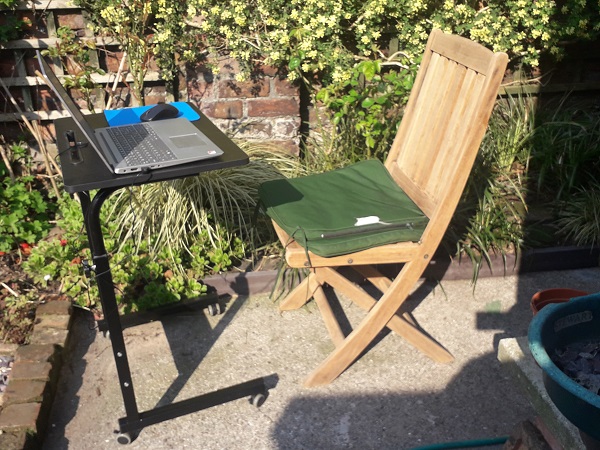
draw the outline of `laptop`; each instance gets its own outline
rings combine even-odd
[[[49,86],[61,101],[89,143],[109,169],[116,174],[125,174],[168,167],[220,156],[224,152],[186,118],[173,118],[156,121],[100,128],[94,129],[79,108],[71,98],[39,51],[36,51],[41,70]]]

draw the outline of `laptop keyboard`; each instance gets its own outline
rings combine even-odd
[[[108,132],[127,165],[135,166],[167,161],[175,159],[175,155],[149,126],[142,124],[131,125],[106,128]]]

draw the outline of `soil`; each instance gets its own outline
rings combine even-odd
[[[14,251],[8,253],[0,254],[0,342],[21,345],[27,343],[33,329],[36,309],[39,304],[49,301],[65,299],[59,293],[59,283],[49,284],[46,288],[40,289],[24,271],[21,263],[27,255],[25,251]]]

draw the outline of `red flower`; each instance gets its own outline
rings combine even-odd
[[[27,243],[22,243],[19,245],[23,254],[28,255],[31,253],[31,246]]]
[[[61,239],[60,241],[60,245],[63,247],[67,245],[67,240],[65,239]]]

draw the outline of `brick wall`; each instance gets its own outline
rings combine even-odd
[[[216,74],[205,66],[199,66],[187,72],[187,99],[193,103],[218,126],[233,136],[245,140],[272,144],[292,153],[297,153],[299,144],[300,112],[299,89],[277,74],[273,68],[266,67],[253,79],[241,82],[234,80],[239,71],[236,62],[229,60],[219,62],[219,69]]]

